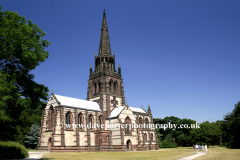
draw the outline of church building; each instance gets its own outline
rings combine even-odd
[[[153,120],[150,107],[149,105],[147,112],[142,108],[136,108],[125,104],[124,90],[120,65],[119,63],[118,70],[115,70],[115,54],[112,55],[110,45],[106,15],[104,9],[101,31],[100,42],[97,56],[95,52],[95,68],[94,72],[91,65],[90,68],[90,73],[88,82],[87,99],[85,100],[63,96],[52,93],[47,103],[42,115],[40,134],[38,145],[38,150],[50,150],[51,152],[74,151],[78,152],[99,151],[124,151],[131,150],[135,151],[150,150],[158,150],[158,138],[153,125]]]

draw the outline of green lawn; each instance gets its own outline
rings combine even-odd
[[[211,147],[208,150],[208,154],[205,155],[200,157],[196,158],[196,160],[239,160],[240,158],[240,149],[228,149],[224,147],[213,146],[209,146]]]
[[[80,159],[101,160],[115,160],[126,159],[130,160],[134,159],[141,160],[149,159],[154,160],[158,159],[165,160],[175,160],[186,156],[191,155],[196,153],[196,151],[193,151],[191,147],[178,147],[180,148],[159,149],[160,150],[149,151],[127,152],[63,152],[57,153],[59,152],[53,152],[47,153],[42,157],[48,159]],[[212,146],[210,146],[206,155],[204,155],[196,159],[197,160],[239,160],[240,158],[240,149],[228,149],[224,147]],[[198,152],[202,152],[204,151],[200,151]]]
[[[54,152],[46,153],[43,157],[43,158],[54,159],[80,159],[101,160],[115,160],[126,159],[130,160],[134,159],[141,160],[149,159],[153,160],[157,159],[168,160],[172,160],[191,155],[196,153],[189,147],[180,147],[182,148],[166,149],[161,149],[152,151],[148,151],[128,152],[63,152],[57,153],[59,152]]]

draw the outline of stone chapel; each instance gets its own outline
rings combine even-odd
[[[42,115],[41,126],[38,145],[38,150],[50,150],[51,152],[74,151],[80,152],[83,151],[124,151],[131,150],[135,151],[146,150],[156,150],[159,148],[157,135],[154,128],[149,127],[153,122],[150,106],[148,106],[148,110],[146,111],[142,108],[131,107],[125,103],[124,89],[123,84],[120,63],[117,70],[115,70],[115,54],[112,55],[110,45],[106,15],[104,9],[101,31],[100,42],[97,56],[95,52],[95,72],[90,65],[90,73],[88,82],[87,99],[85,100],[73,98],[55,94],[52,92],[44,110]]]

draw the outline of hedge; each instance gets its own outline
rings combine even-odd
[[[7,142],[0,142],[0,159],[19,159],[28,158],[29,154],[28,156],[28,150],[25,148],[26,147],[17,142],[13,142],[9,141]]]
[[[162,141],[162,148],[177,148],[177,145],[174,144],[170,142],[166,141]]]

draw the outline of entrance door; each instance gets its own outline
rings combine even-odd
[[[128,140],[126,144],[127,146],[127,150],[131,150],[131,140]]]
[[[48,149],[50,152],[51,146],[51,138],[49,138],[48,143]]]

